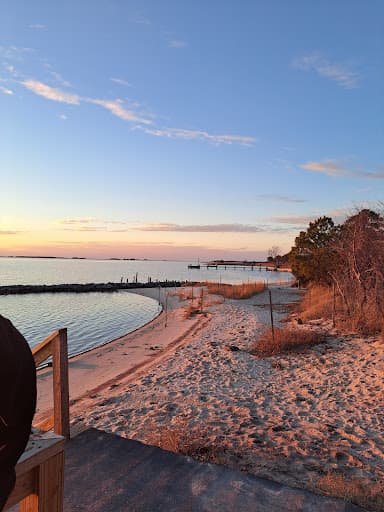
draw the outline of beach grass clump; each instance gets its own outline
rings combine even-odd
[[[332,290],[329,286],[311,285],[308,289],[300,305],[300,310],[299,315],[304,321],[322,318],[332,318],[333,298]]]
[[[202,428],[191,430],[189,424],[182,419],[178,419],[175,424],[166,426],[159,431],[152,430],[148,430],[146,434],[146,443],[156,446],[165,450],[191,457],[200,461],[222,464],[226,463],[225,456],[226,448],[212,442],[209,438],[208,432]]]
[[[290,327],[278,328],[275,327],[273,330],[270,328],[263,332],[254,345],[251,351],[252,354],[262,357],[266,357],[278,355],[283,353],[302,349],[306,347],[321,343],[324,341],[324,336],[322,333],[300,328],[294,328]]]
[[[367,296],[362,304],[357,307],[352,301],[348,302],[349,307],[345,307],[345,302],[342,297],[329,286],[311,285],[308,289],[301,303],[299,314],[300,318],[305,321],[318,319],[322,318],[334,321],[336,326],[344,331],[358,332],[362,334],[374,334],[380,332],[384,333],[384,318],[378,306],[378,301],[374,295]]]
[[[221,296],[225,298],[232,299],[247,299],[265,290],[265,283],[261,282],[249,282],[238,284],[225,284],[214,282],[205,282],[204,285],[207,289],[208,293]]]

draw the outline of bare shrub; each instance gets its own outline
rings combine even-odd
[[[384,220],[383,216],[371,210],[364,209],[347,219],[340,229],[340,234],[334,245],[334,250],[338,257],[338,263],[329,271],[343,305],[342,323],[348,328],[366,334],[376,333],[382,329],[384,313]]]
[[[286,327],[282,328],[275,328],[273,333],[271,328],[267,329],[257,340],[251,351],[252,354],[265,357],[277,355],[281,353],[298,349],[320,343],[324,341],[324,335],[318,332],[311,331],[304,329]]]
[[[235,299],[246,299],[251,297],[265,290],[265,284],[261,282],[249,282],[235,285],[218,283],[210,282],[205,282],[204,285],[207,289],[209,294],[213,294],[223,296],[224,298]]]
[[[384,510],[384,482],[378,482],[367,485],[356,479],[351,478],[335,472],[331,472],[317,479],[313,486],[313,490],[329,495],[335,496],[352,502],[373,512]]]

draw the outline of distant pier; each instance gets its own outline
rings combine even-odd
[[[225,261],[219,260],[221,261],[210,261],[200,265],[208,269],[215,269],[224,268],[225,270],[230,269],[239,269],[239,268],[254,270],[259,270],[283,272],[291,272],[291,268],[284,266],[277,266],[273,263],[264,262],[248,261]]]

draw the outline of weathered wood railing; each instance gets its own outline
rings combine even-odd
[[[46,431],[53,429],[55,433],[69,439],[70,435],[69,420],[69,398],[68,375],[67,329],[61,329],[54,332],[33,349],[32,352],[36,366],[40,365],[52,355],[53,383],[53,415],[35,425],[39,429]]]
[[[50,335],[36,347],[32,351],[36,366],[40,365],[52,355],[53,383],[53,415],[36,425],[37,428],[46,432],[53,429],[54,433],[33,433],[24,454],[20,458],[16,467],[16,485],[7,502],[5,510],[20,502],[20,512],[63,512],[64,457],[64,441],[70,437],[69,414],[68,358],[67,345],[67,329],[60,329]]]

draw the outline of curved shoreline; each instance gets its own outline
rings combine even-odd
[[[70,399],[72,404],[90,394],[96,389],[103,388],[120,378],[129,374],[133,374],[142,368],[146,368],[165,356],[171,349],[182,343],[187,335],[200,323],[200,319],[184,319],[182,314],[183,304],[177,297],[172,297],[168,295],[167,302],[168,310],[166,316],[164,307],[156,317],[133,331],[69,358]],[[40,368],[37,375],[38,385],[38,407],[36,411],[35,421],[39,421],[52,409],[51,390],[51,383],[52,367]],[[135,293],[146,296],[155,300],[154,294],[158,294],[158,289],[135,289]],[[165,301],[165,290],[161,298]]]

